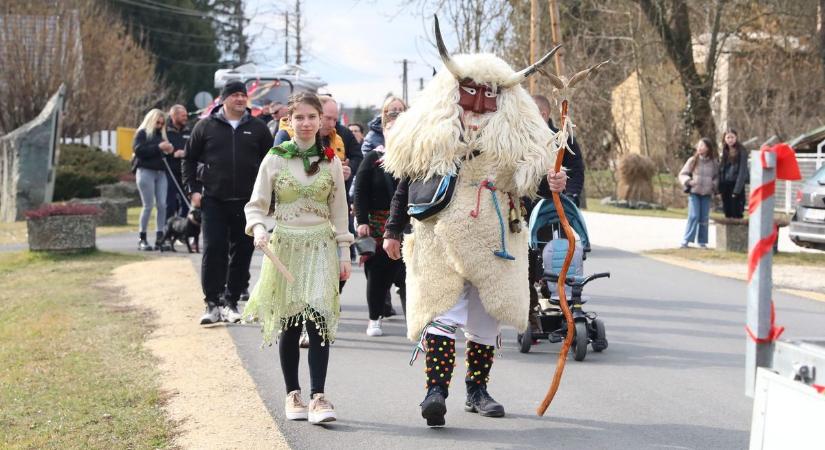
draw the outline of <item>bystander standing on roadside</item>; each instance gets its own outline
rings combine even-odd
[[[724,214],[726,218],[743,218],[745,202],[745,186],[749,181],[748,152],[738,140],[738,133],[733,129],[727,129],[723,136],[719,178],[719,192],[722,199]]]
[[[167,176],[163,159],[174,151],[174,147],[168,140],[165,125],[164,113],[158,109],[152,109],[146,115],[137,130],[133,144],[133,159],[132,166],[136,176],[136,180],[142,204],[139,225],[139,237],[138,250],[143,251],[150,251],[158,249],[167,244],[162,242],[163,230],[166,218]],[[147,242],[147,229],[153,207],[156,207],[156,243],[154,247]]]
[[[201,208],[204,245],[201,269],[201,279],[206,310],[200,321],[201,325],[221,321],[238,322],[241,317],[237,309],[237,303],[242,293],[248,289],[250,275],[249,270],[254,241],[245,233],[244,205],[249,201],[258,169],[263,158],[272,146],[272,137],[264,123],[251,115],[247,105],[248,98],[245,85],[238,80],[226,83],[221,93],[222,104],[195,126],[187,143],[183,166],[183,181],[194,208]]]
[[[174,151],[166,157],[171,173],[167,173],[166,219],[176,216],[185,217],[188,212],[187,203],[179,189],[182,185],[181,162],[185,154],[185,146],[190,136],[191,132],[187,124],[188,120],[188,113],[184,105],[176,104],[170,108],[166,124],[166,132],[169,142],[173,145]]]
[[[687,248],[695,239],[701,248],[707,248],[710,205],[713,194],[717,192],[719,168],[717,153],[712,141],[707,138],[702,138],[697,142],[694,155],[688,159],[679,174],[679,180],[684,188],[685,192],[689,194],[688,217],[685,232],[681,244],[681,248]]]
[[[394,120],[403,112],[407,110],[407,104],[401,99],[394,96],[388,96],[385,100],[382,106],[381,113],[368,123],[369,130],[365,136],[361,145],[361,152],[365,155],[379,146],[384,145],[385,141],[384,132],[384,127],[387,122]]]

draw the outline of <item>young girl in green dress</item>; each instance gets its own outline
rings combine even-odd
[[[267,247],[281,261],[295,280],[289,281],[268,258],[264,258],[259,279],[244,310],[244,317],[256,318],[261,322],[264,342],[269,344],[278,333],[279,356],[286,387],[285,416],[291,420],[308,419],[312,424],[336,420],[334,406],[323,395],[329,355],[329,344],[335,340],[339,316],[339,280],[347,280],[351,271],[349,247],[354,238],[348,231],[348,215],[342,165],[332,150],[322,147],[319,134],[322,107],[317,95],[302,92],[292,97],[288,104],[289,117],[295,132],[294,138],[271,149],[261,164],[250,201],[245,208],[247,234],[253,235],[256,248]],[[309,360],[311,387],[311,399],[308,408],[301,397],[298,373],[299,357],[299,338],[305,324],[310,341]],[[263,220],[269,213],[277,222],[271,238],[267,232]]]

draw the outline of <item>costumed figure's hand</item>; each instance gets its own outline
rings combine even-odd
[[[193,208],[200,208],[201,204],[202,194],[200,193],[194,192],[196,193],[192,193],[190,198]]]
[[[370,233],[370,229],[369,225],[365,224],[362,224],[357,227],[357,233],[359,237],[364,236],[368,236]]]
[[[253,230],[254,247],[261,249],[267,246],[269,239],[269,234],[266,229],[263,225],[256,225]]]
[[[551,167],[548,171],[547,178],[550,190],[553,192],[562,192],[566,188],[567,176],[565,172],[555,172]]]
[[[383,248],[389,257],[394,260],[397,260],[401,258],[401,241],[394,239],[385,238],[383,244]]]
[[[352,271],[351,262],[346,260],[341,260],[343,261],[339,261],[340,273],[340,280],[345,281],[349,279]]]
[[[179,150],[175,150],[173,154],[173,157],[179,159],[184,158],[185,154],[185,150],[183,149],[177,149]]]
[[[352,170],[349,166],[349,160],[347,159],[342,162],[342,168],[343,172],[344,180],[348,180],[351,176],[352,172]]]

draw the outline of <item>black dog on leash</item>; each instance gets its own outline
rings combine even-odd
[[[194,246],[194,252],[199,253],[199,238],[201,230],[201,209],[191,209],[186,217],[182,217],[176,216],[168,219],[164,230],[163,241],[169,243],[172,252],[176,252],[175,247],[175,240],[185,243],[189,253],[193,253]],[[193,244],[190,244],[189,238],[193,238]]]

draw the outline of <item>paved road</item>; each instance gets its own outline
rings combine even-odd
[[[611,270],[613,279],[595,281],[587,292],[592,298],[587,309],[598,312],[606,324],[610,347],[602,354],[589,353],[584,363],[569,360],[561,388],[547,415],[541,419],[533,413],[549,384],[560,345],[543,342],[527,355],[517,352],[514,329],[505,330],[503,356],[496,361],[489,388],[508,411],[504,419],[483,418],[462,411],[463,396],[460,380],[448,401],[447,429],[427,429],[416,408],[423,395],[423,367],[420,360],[412,369],[407,363],[412,345],[404,337],[404,321],[393,318],[386,323],[387,336],[372,339],[365,335],[366,317],[363,274],[359,269],[343,292],[343,313],[338,340],[332,348],[327,392],[336,405],[340,421],[328,427],[311,426],[306,423],[285,421],[283,415],[284,390],[275,347],[260,349],[259,327],[250,325],[230,327],[244,365],[258,385],[261,396],[294,448],[419,448],[429,446],[488,448],[743,448],[747,446],[752,402],[744,396],[744,283],[666,265],[633,254],[606,248],[596,248],[585,267],[588,272]],[[779,321],[788,328],[785,337],[820,335],[825,304],[786,295],[776,296]],[[302,385],[308,387],[308,370],[302,366]]]
[[[417,448],[432,446],[515,449],[520,448],[743,448],[747,446],[752,402],[744,396],[744,319],[745,283],[679,268],[612,248],[596,247],[584,265],[587,272],[611,270],[613,278],[594,282],[585,292],[592,297],[586,309],[597,312],[606,323],[610,347],[602,354],[589,353],[585,362],[569,361],[559,393],[545,417],[537,417],[534,412],[549,384],[560,345],[543,342],[526,355],[517,351],[514,330],[505,329],[503,354],[494,367],[489,390],[508,409],[505,419],[484,418],[462,411],[463,395],[459,379],[448,402],[447,429],[427,429],[416,408],[423,396],[423,367],[420,359],[413,368],[407,365],[412,344],[404,338],[404,322],[397,317],[385,322],[386,337],[370,338],[365,335],[366,317],[363,272],[358,268],[342,294],[343,311],[338,340],[332,348],[327,393],[336,405],[340,421],[325,427],[283,420],[284,389],[275,346],[261,349],[259,328],[254,325],[234,325],[229,328],[244,365],[255,381],[262,399],[294,449]],[[778,322],[787,328],[784,338],[820,335],[825,304],[779,293],[776,297]],[[100,237],[99,249],[116,251],[135,251],[134,235]],[[309,386],[305,352],[302,361],[302,386]],[[262,259],[259,253],[253,261],[253,281]],[[194,254],[190,259],[197,269],[201,260]]]

